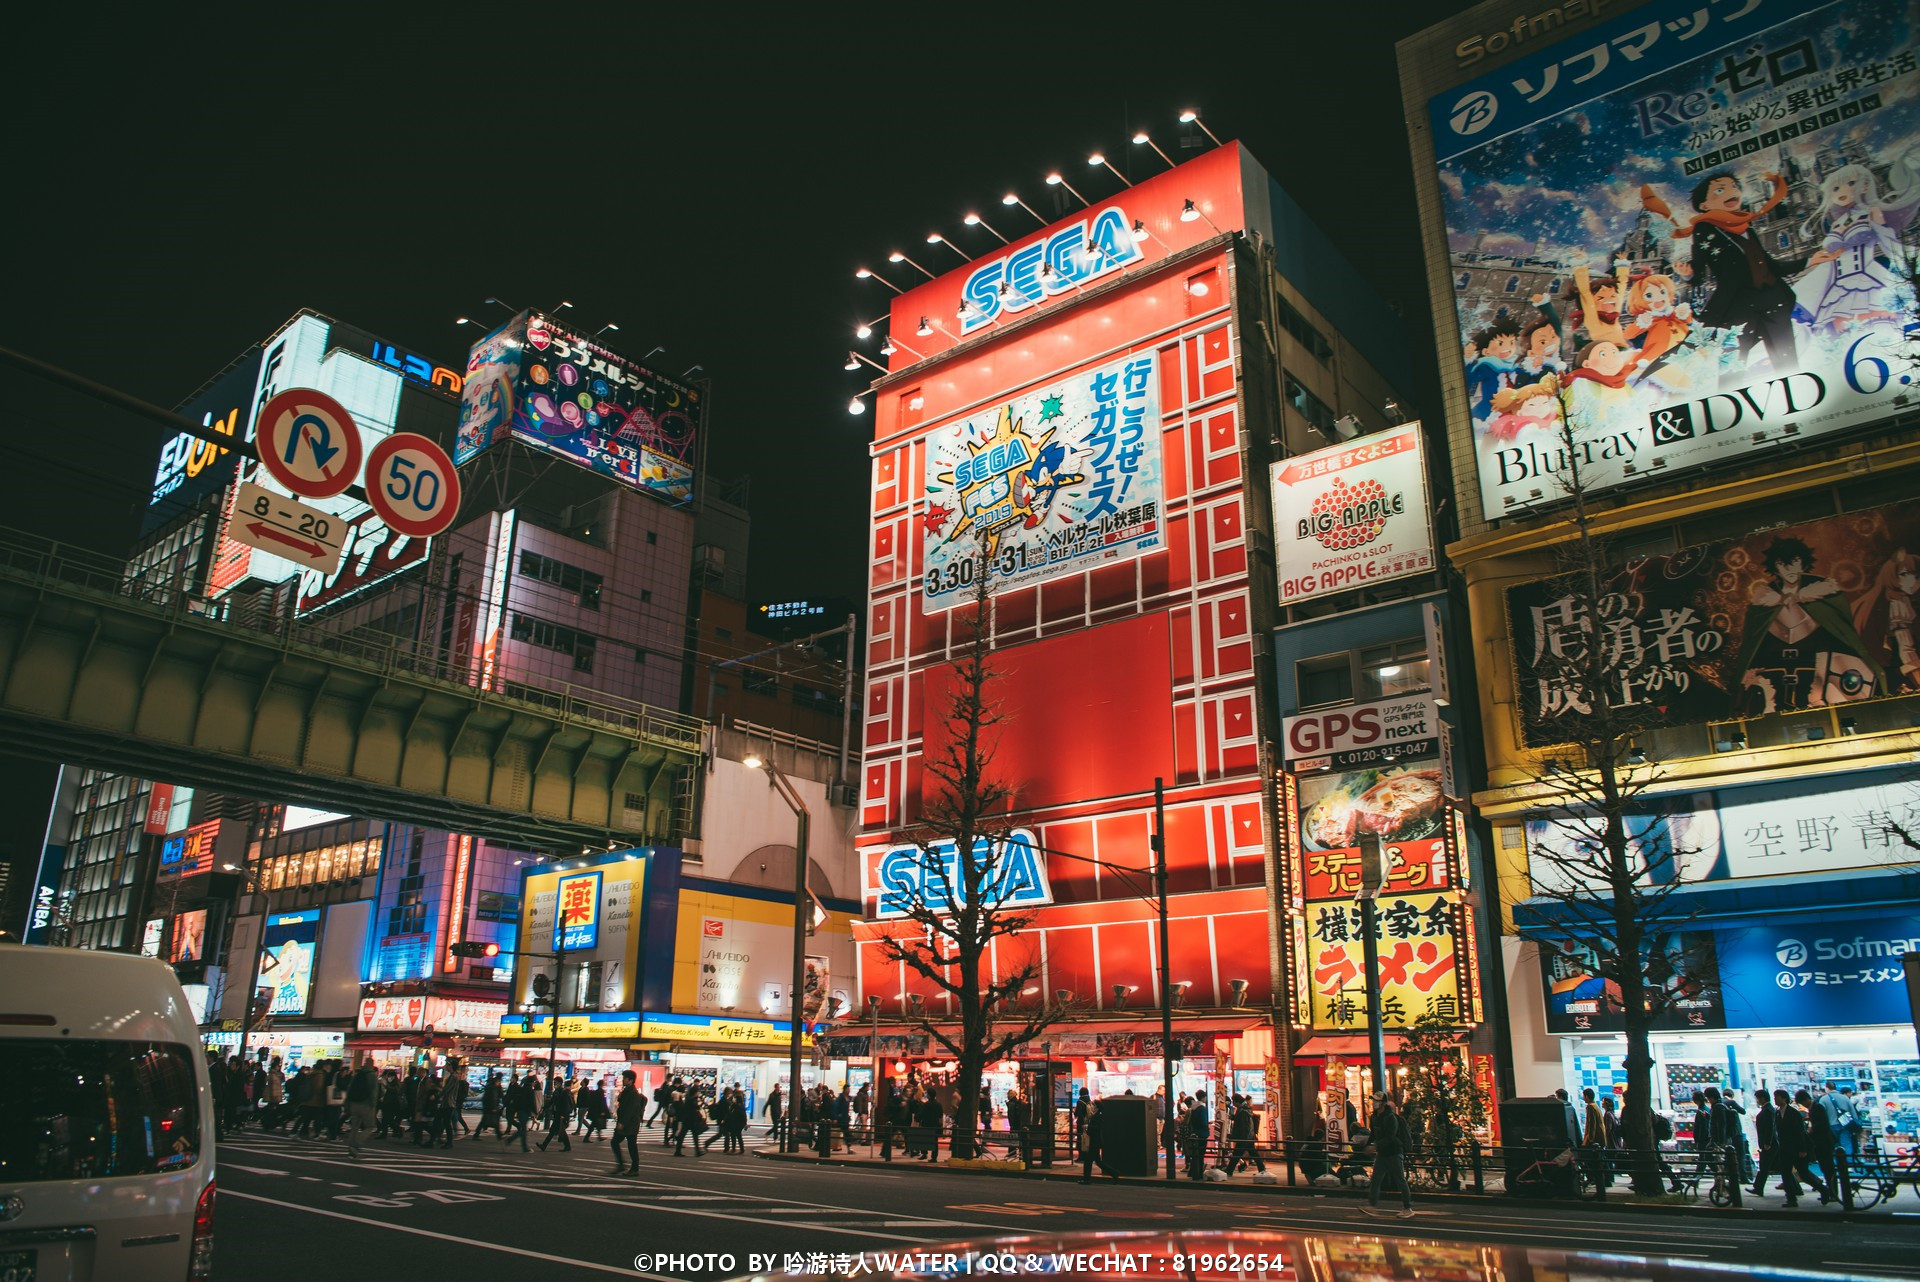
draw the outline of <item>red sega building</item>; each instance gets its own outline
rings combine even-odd
[[[1268,464],[1334,440],[1350,414],[1362,431],[1384,426],[1404,350],[1392,315],[1241,146],[1230,143],[1129,187],[893,299],[887,372],[872,385],[872,501],[860,844],[867,876],[858,986],[892,1027],[951,1014],[944,993],[882,955],[874,939],[903,925],[879,918],[880,861],[911,836],[930,780],[922,768],[950,733],[939,711],[973,611],[967,578],[983,532],[992,547],[993,696],[1007,715],[993,769],[1017,790],[1010,822],[1031,831],[1044,862],[1046,891],[1031,931],[997,943],[996,968],[1038,963],[1040,1000],[1069,993],[1073,1011],[1027,1052],[1067,1061],[1096,1094],[1160,1086],[1159,951],[1154,904],[1140,897],[1146,884],[1066,856],[1148,867],[1156,779],[1164,779],[1169,890],[1169,956],[1183,1069],[1176,1090],[1249,1091],[1284,1117],[1287,1061],[1283,933],[1276,927],[1275,767],[1278,718],[1269,636],[1278,616]],[[1008,1082],[988,1074],[997,1104]]]

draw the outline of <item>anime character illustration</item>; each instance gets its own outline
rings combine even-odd
[[[1544,376],[1565,374],[1565,366],[1562,356],[1562,341],[1556,317],[1549,305],[1542,308],[1542,315],[1523,329],[1520,335],[1520,376],[1537,382]]]
[[[1085,475],[1077,473],[1062,474],[1059,469],[1067,457],[1066,445],[1057,441],[1048,441],[1038,450],[1031,466],[1016,478],[1016,500],[1028,509],[1022,526],[1029,529],[1037,527],[1045,517],[1059,491],[1067,486],[1084,482]]]
[[[1788,195],[1786,180],[1776,173],[1766,174],[1772,193],[1758,209],[1750,209],[1741,180],[1729,169],[1706,174],[1691,191],[1690,202],[1696,215],[1683,225],[1649,184],[1641,187],[1641,203],[1646,210],[1674,222],[1673,240],[1692,240],[1692,260],[1675,264],[1677,270],[1710,295],[1697,314],[1702,324],[1721,329],[1739,328],[1739,363],[1723,373],[1723,381],[1740,382],[1752,347],[1764,342],[1773,371],[1782,375],[1799,368],[1793,321],[1796,296],[1788,281],[1810,267],[1837,257],[1838,251],[1823,250],[1806,258],[1779,260],[1772,258],[1753,224],[1777,206]]]
[[[1900,319],[1892,296],[1898,282],[1889,267],[1902,256],[1899,234],[1911,223],[1920,205],[1920,184],[1905,164],[1894,167],[1895,175],[1905,174],[1905,183],[1881,196],[1872,171],[1861,164],[1844,164],[1820,183],[1820,206],[1801,228],[1809,238],[1824,232],[1820,253],[1808,260],[1818,266],[1825,255],[1832,255],[1822,270],[1811,271],[1797,282],[1794,291],[1814,330],[1837,333],[1875,321]]]
[[[1816,558],[1811,547],[1797,537],[1774,538],[1761,557],[1769,577],[1751,584],[1737,665],[1745,706],[1739,715],[1751,716],[1798,710],[1876,697],[1886,681],[1854,626],[1853,613],[1837,582],[1811,572]]]
[[[1505,389],[1495,394],[1492,404],[1494,413],[1488,424],[1488,434],[1496,440],[1511,441],[1531,428],[1555,428],[1559,420],[1559,376],[1549,373],[1537,383]]]
[[[1469,363],[1466,370],[1470,406],[1473,417],[1484,421],[1492,414],[1491,401],[1496,392],[1512,385],[1519,368],[1520,337],[1517,324],[1510,320],[1500,320],[1479,332],[1473,339],[1482,354]]]
[[[1916,598],[1920,598],[1920,559],[1906,548],[1898,548],[1882,564],[1872,584],[1853,606],[1853,619],[1856,630],[1867,643],[1869,654],[1879,658],[1890,679],[1889,693],[1920,691],[1920,651],[1915,642]]]
[[[463,391],[455,449],[456,456],[463,458],[486,448],[507,428],[513,418],[515,403],[513,387],[514,367],[499,363],[488,363],[471,373]]]
[[[1614,259],[1614,275],[1593,283],[1587,266],[1579,266],[1574,271],[1571,297],[1578,299],[1580,306],[1572,319],[1576,332],[1584,328],[1590,343],[1604,341],[1623,346],[1628,343],[1628,336],[1620,323],[1622,302],[1627,290],[1629,265],[1626,259]]]
[[[1579,423],[1597,412],[1602,422],[1612,408],[1631,399],[1632,389],[1629,379],[1644,360],[1643,353],[1629,344],[1597,339],[1589,344],[1579,353],[1579,365],[1567,377],[1566,388],[1568,412]]]
[[[1691,331],[1692,308],[1687,304],[1675,302],[1678,292],[1677,284],[1669,275],[1651,274],[1634,279],[1628,293],[1627,319],[1624,327],[1629,338],[1635,341],[1649,367],[1683,344]]]

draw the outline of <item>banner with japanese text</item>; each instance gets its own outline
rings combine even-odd
[[[1036,583],[1144,554],[1166,545],[1157,356],[1149,350],[1042,385],[1011,401],[985,407],[961,420],[938,428],[927,435],[922,536],[923,611],[933,613],[971,599],[970,587],[984,560],[993,591]]]
[[[1904,502],[1632,561],[1605,578],[1596,610],[1570,575],[1509,588],[1507,598],[1519,717],[1525,742],[1536,748],[1577,738],[1586,707],[1574,674],[1592,644],[1602,645],[1612,706],[1633,711],[1645,724],[1677,726],[1836,706],[1920,691],[1920,657],[1915,638],[1916,598],[1920,596],[1920,503]]]
[[[1916,303],[1905,265],[1920,213],[1920,6],[1912,0],[1654,0],[1594,26],[1537,35],[1517,58],[1426,103],[1444,215],[1475,466],[1485,513],[1495,518],[1566,500],[1569,463],[1561,416],[1571,425],[1571,453],[1589,493],[1709,465],[1746,462],[1818,436],[1865,428],[1898,412],[1907,391],[1903,331]]]

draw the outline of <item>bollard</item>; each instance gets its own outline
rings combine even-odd
[[[1290,1139],[1285,1141],[1285,1149],[1288,1171],[1288,1187],[1294,1187],[1297,1183],[1296,1158],[1298,1142]]]
[[[1839,1194],[1843,1214],[1851,1213],[1855,1209],[1853,1203],[1853,1185],[1846,1152],[1836,1147],[1833,1153],[1832,1166]]]
[[[1743,1206],[1744,1172],[1737,1145],[1728,1144],[1724,1151],[1725,1177],[1728,1181],[1728,1205],[1738,1209]]]

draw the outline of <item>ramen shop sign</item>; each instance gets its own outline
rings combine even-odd
[[[1417,695],[1373,703],[1320,710],[1286,718],[1283,725],[1284,757],[1295,768],[1318,766],[1350,767],[1413,757],[1432,757],[1438,753],[1439,715],[1437,706],[1429,696]]]

